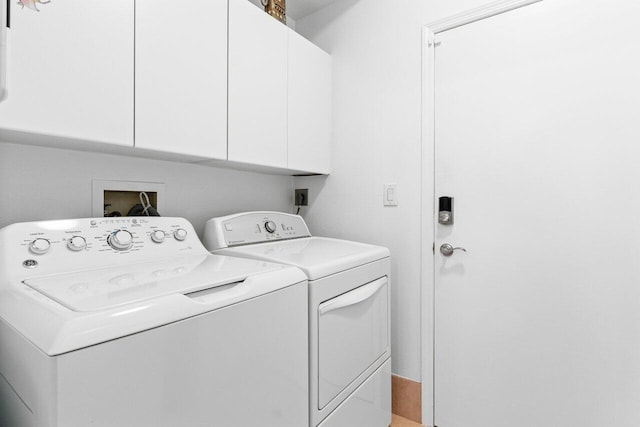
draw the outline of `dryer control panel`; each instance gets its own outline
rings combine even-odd
[[[50,274],[111,266],[122,263],[137,262],[190,254],[207,253],[198,238],[191,224],[183,218],[157,217],[120,217],[118,218],[95,218],[30,222],[13,224],[0,230],[0,244],[3,249],[0,266],[9,270],[32,271],[33,275]]]
[[[205,225],[204,244],[209,250],[214,250],[229,247],[305,237],[311,237],[308,227],[301,216],[277,212],[266,212],[248,212],[210,219]]]

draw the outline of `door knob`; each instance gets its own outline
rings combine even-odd
[[[466,252],[466,249],[461,247],[454,247],[450,244],[449,243],[445,243],[440,246],[440,250],[441,254],[448,257],[452,255],[453,254],[455,250],[460,250]]]

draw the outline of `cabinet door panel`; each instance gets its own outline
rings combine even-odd
[[[288,75],[289,82],[288,91],[288,167],[292,169],[318,173],[330,173],[331,105],[331,59],[329,55],[296,33],[290,31],[289,38]]]
[[[227,153],[226,131],[227,95],[227,0],[195,0],[183,5],[171,0],[136,0],[136,70],[135,147],[220,159],[226,159]]]
[[[134,2],[127,0],[63,0],[39,5],[40,12],[18,6],[15,2],[11,2],[11,28],[8,32],[7,79],[7,99],[0,104],[0,128],[127,145],[133,145]]]
[[[5,82],[6,70],[6,27],[5,23],[7,19],[7,2],[0,2],[0,101],[4,100],[5,94],[5,88],[6,80]]]
[[[287,27],[266,14],[247,0],[229,0],[229,83],[228,138],[229,160],[279,167],[287,167]]]

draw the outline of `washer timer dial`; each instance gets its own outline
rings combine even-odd
[[[133,236],[129,231],[121,229],[111,234],[108,239],[108,243],[113,249],[117,250],[122,251],[130,249],[133,245]]]
[[[266,221],[264,225],[267,232],[272,233],[273,233],[276,231],[277,227],[274,221]]]

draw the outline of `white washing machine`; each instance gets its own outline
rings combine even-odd
[[[214,253],[297,266],[305,272],[309,280],[310,396],[310,418],[312,426],[333,427],[388,427],[391,421],[391,373],[389,325],[390,285],[389,279],[390,265],[388,248],[341,240],[311,236],[306,224],[300,216],[274,212],[251,212],[210,219],[206,224],[204,245]]]
[[[15,427],[73,427],[278,426],[300,427],[308,424],[308,377],[307,284],[305,275],[299,269],[266,262],[212,255],[203,247],[189,222],[180,218],[135,218],[62,220],[13,224],[0,230],[0,425]]]

